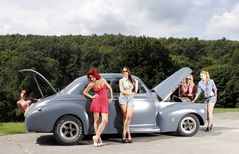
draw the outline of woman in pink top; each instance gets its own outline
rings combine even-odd
[[[182,97],[186,97],[190,99],[190,101],[192,101],[196,93],[196,88],[195,84],[193,80],[193,76],[192,75],[188,75],[185,80],[181,83],[180,88],[180,92],[179,96]]]
[[[20,95],[21,99],[17,102],[17,106],[20,108],[23,113],[24,113],[28,110],[32,103],[36,103],[35,102],[39,100],[37,99],[28,99],[28,95],[29,93],[28,89],[22,89],[20,93]]]

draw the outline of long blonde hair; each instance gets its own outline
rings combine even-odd
[[[200,74],[204,74],[206,77],[206,82],[207,84],[210,79],[210,77],[209,72],[205,71],[201,71]]]

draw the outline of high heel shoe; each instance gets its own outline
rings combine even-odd
[[[128,143],[133,143],[132,139],[128,139]]]
[[[205,131],[205,132],[209,132],[209,127],[207,127]]]
[[[209,128],[209,131],[211,131],[213,127],[213,124],[211,124]]]
[[[97,141],[96,140],[96,136],[94,136],[92,137],[93,141],[93,146],[95,147],[99,147],[99,145]]]
[[[100,147],[103,146],[103,143],[101,138],[99,138],[99,144],[98,144]]]

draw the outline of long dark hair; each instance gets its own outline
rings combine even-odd
[[[128,76],[129,80],[133,85],[134,87],[134,82],[132,78],[132,73],[129,67],[124,66],[123,69],[127,69],[128,73]]]

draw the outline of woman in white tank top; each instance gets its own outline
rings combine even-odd
[[[120,107],[123,115],[124,122],[122,136],[122,142],[125,143],[132,143],[132,140],[130,132],[129,127],[132,117],[133,108],[134,102],[134,94],[137,93],[138,89],[138,84],[137,80],[133,80],[131,76],[131,72],[129,68],[128,67],[124,67],[122,71],[123,75],[123,77],[119,82],[120,93],[119,100]],[[127,135],[127,139],[126,137]]]

